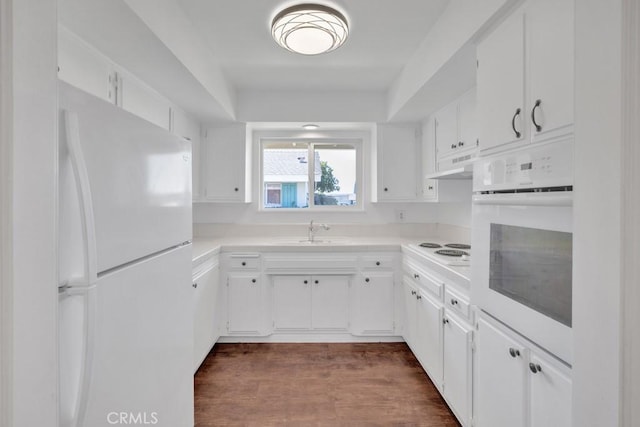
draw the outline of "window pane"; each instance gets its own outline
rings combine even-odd
[[[328,144],[326,145],[315,145],[314,148],[316,163],[314,173],[314,205],[354,206],[357,202],[356,185],[356,150],[353,146],[345,144]]]
[[[265,192],[264,197],[264,208],[307,208],[309,204],[308,168],[309,164],[307,144],[281,143],[269,143],[263,150],[263,179]]]

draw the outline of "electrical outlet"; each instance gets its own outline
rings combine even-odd
[[[396,218],[397,222],[405,222],[406,216],[406,211],[404,210],[396,210]]]

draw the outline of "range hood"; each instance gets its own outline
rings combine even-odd
[[[463,166],[457,168],[441,171],[436,172],[425,175],[425,179],[472,179],[473,175],[473,163],[468,163]]]

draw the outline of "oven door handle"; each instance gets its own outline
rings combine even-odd
[[[472,199],[474,204],[481,205],[501,205],[524,206],[572,206],[573,197],[571,191],[565,191],[561,192],[519,193],[480,194],[474,194]]]

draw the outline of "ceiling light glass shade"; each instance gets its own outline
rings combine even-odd
[[[290,51],[306,55],[315,55],[329,52],[338,48],[344,43],[348,35],[348,25],[345,16],[334,9],[324,5],[308,4],[301,4],[284,9],[272,20],[272,36],[279,45]]]

